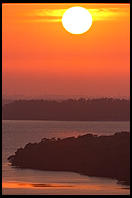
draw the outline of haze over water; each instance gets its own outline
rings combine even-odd
[[[2,79],[3,101],[2,118],[5,120],[1,123],[3,128],[2,135],[2,170],[3,194],[54,194],[102,194],[131,194],[127,186],[118,184],[116,180],[111,179],[90,177],[71,172],[65,172],[43,171],[24,169],[17,169],[10,166],[7,160],[9,156],[14,154],[18,148],[23,147],[30,142],[40,142],[42,138],[62,138],[81,135],[89,133],[101,135],[108,135],[123,131],[130,131],[130,123],[124,121],[129,120],[129,113],[130,107],[128,101],[115,101],[111,98],[130,98],[130,3],[123,4],[119,3],[110,4],[106,3],[102,4],[98,3],[38,3],[32,4],[18,3],[14,4],[5,2],[2,6]],[[92,24],[89,30],[83,34],[74,35],[65,30],[62,23],[62,17],[66,10],[76,5],[83,7],[88,10],[92,18]],[[93,105],[85,100],[69,100],[58,104],[55,102],[48,103],[43,101],[19,101],[6,105],[16,99],[21,99],[30,100],[40,98],[60,100],[60,99],[81,98],[110,98],[111,103],[103,102]],[[59,121],[62,120],[100,120],[100,122],[82,121]],[[120,122],[102,122],[102,120],[123,120]],[[44,151],[40,151],[40,158],[37,162],[42,165],[41,155]],[[37,120],[60,120],[58,121],[35,121]],[[99,168],[99,164],[92,161],[93,165],[98,164],[99,171],[104,170]],[[125,173],[120,165],[121,174]],[[124,159],[121,150],[120,159]],[[102,161],[104,163],[104,157],[101,151]],[[116,164],[114,159],[111,168]],[[77,151],[77,159],[80,160],[79,156]],[[115,148],[111,151],[115,154]],[[33,165],[34,163],[34,154],[33,152]],[[121,164],[119,160],[116,156],[117,161]],[[54,167],[56,163],[51,163]],[[71,23],[71,17],[68,22]],[[48,166],[50,162],[47,160]],[[47,155],[47,148],[45,150]],[[69,158],[69,151],[67,155]],[[91,155],[93,158],[93,151]],[[113,172],[117,172],[112,169]]]

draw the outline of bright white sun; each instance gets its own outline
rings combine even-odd
[[[65,29],[69,32],[73,34],[81,34],[85,32],[91,27],[92,23],[92,17],[90,13],[89,14],[88,10],[82,7],[76,6],[77,7],[72,7],[68,9],[67,9],[62,18],[62,23]]]

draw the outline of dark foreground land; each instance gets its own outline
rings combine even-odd
[[[24,148],[19,148],[15,153],[15,155],[10,156],[8,159],[13,166],[21,168],[27,168],[43,170],[56,171],[71,171],[76,172],[90,176],[108,177],[117,179],[120,182],[129,185],[130,183],[130,136],[129,132],[120,132],[110,136],[100,136],[89,134],[83,135],[76,138],[72,137],[61,139],[57,139],[53,138],[51,139],[43,138],[40,143],[31,143],[27,144]]]
[[[130,119],[130,101],[125,99],[102,98],[94,99],[87,99],[82,98],[78,99],[69,99],[60,101],[50,100],[19,100],[3,105],[2,110],[2,116],[3,120],[49,120],[70,121],[129,121]]]

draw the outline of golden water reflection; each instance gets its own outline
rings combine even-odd
[[[122,191],[123,187],[122,189],[119,187],[111,185],[107,185],[103,186],[105,185],[89,184],[83,184],[83,185],[81,184],[77,185],[73,184],[71,185],[67,184],[55,183],[36,183],[20,182],[11,181],[9,182],[3,182],[2,184],[2,188],[36,188],[40,189],[45,188],[62,188],[66,189],[67,188],[82,189],[99,190],[104,190],[104,186],[107,191],[107,189],[110,190],[115,190],[113,189],[117,190],[117,189]],[[126,189],[128,188],[124,188],[124,190]]]

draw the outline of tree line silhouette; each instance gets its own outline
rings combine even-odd
[[[113,135],[107,136],[100,136],[89,134],[78,136],[77,138],[73,137],[70,137],[62,139],[58,138],[59,139],[53,138],[49,139],[44,137],[39,143],[30,143],[26,144],[24,148],[18,148],[14,155],[9,156],[8,159],[12,166],[23,168],[27,168],[54,171],[71,171],[81,173],[89,176],[108,177],[114,178],[121,182],[121,183],[129,185],[130,183],[130,132],[118,132]]]
[[[41,99],[37,100],[38,99],[30,100],[16,100],[10,103],[6,104],[2,107],[2,118],[5,120],[50,120],[71,121],[129,121],[130,117],[130,101],[126,99],[103,98],[92,99],[79,98],[81,99],[77,99],[55,100],[45,100]]]

